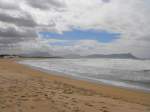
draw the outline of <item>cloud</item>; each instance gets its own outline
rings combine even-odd
[[[35,21],[33,20],[31,16],[26,14],[24,17],[14,17],[10,15],[6,14],[3,12],[4,13],[0,13],[0,21],[14,24],[18,26],[19,27],[23,26],[24,27],[35,27],[36,25]]]
[[[22,31],[20,31],[14,28],[10,27],[6,29],[0,29],[0,33],[1,37],[5,37],[5,38],[10,37],[14,38],[12,37],[18,37],[16,38],[21,37],[19,38],[24,37],[32,37],[37,36],[35,32],[31,30],[27,29],[25,29]]]
[[[51,53],[66,54],[74,54],[81,53],[79,54],[98,53],[109,53],[116,52],[114,53],[125,52],[131,52],[139,56],[144,57],[150,57],[149,49],[150,47],[150,14],[149,16],[150,8],[149,9],[150,2],[147,0],[125,0],[127,1],[119,0],[33,0],[1,0],[0,3],[0,49],[0,53],[4,52],[25,52],[37,50],[41,51],[43,50]],[[53,45],[47,43],[43,43],[46,41],[39,37],[38,32],[43,32],[45,31],[61,33],[73,30],[73,29],[84,30],[88,30],[105,31],[115,33],[120,33],[120,39],[114,42],[108,43],[107,44],[101,43],[95,40],[81,40],[72,42],[68,42],[63,45],[65,46]],[[27,44],[30,43],[30,45]]]
[[[0,3],[0,9],[12,10],[16,10],[20,8],[19,7],[15,2],[14,0],[8,1],[10,0],[1,0]]]
[[[26,0],[26,1],[31,7],[47,10],[45,9],[58,8],[64,7],[64,3],[62,1],[58,0],[36,0],[32,1],[30,0]]]

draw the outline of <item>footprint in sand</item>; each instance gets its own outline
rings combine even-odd
[[[5,106],[1,106],[1,109],[5,109],[7,107]]]
[[[78,107],[74,107],[73,112],[80,112],[80,109]]]
[[[35,107],[34,106],[30,106],[31,109],[35,109]]]
[[[93,105],[89,103],[85,103],[86,106],[92,107]]]
[[[105,106],[103,106],[100,110],[103,112],[110,112],[106,109],[109,109]]]
[[[108,112],[110,111],[104,110],[102,111],[104,112]]]

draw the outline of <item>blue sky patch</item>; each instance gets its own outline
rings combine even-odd
[[[51,38],[55,39],[68,40],[96,40],[100,42],[107,43],[114,41],[115,41],[115,40],[120,38],[120,34],[118,33],[112,33],[104,31],[98,32],[99,31],[87,30],[86,31],[80,30],[75,30],[71,31],[65,32],[63,34],[48,32],[41,32],[39,33],[42,38],[47,38],[47,39]]]

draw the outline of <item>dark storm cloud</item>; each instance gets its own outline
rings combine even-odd
[[[17,3],[15,4],[7,3],[9,2],[0,1],[0,22],[3,23],[4,26],[1,26],[0,29],[0,43],[5,43],[5,45],[10,43],[14,43],[23,42],[21,41],[36,39],[38,36],[36,32],[37,29],[41,30],[42,28],[42,31],[47,29],[48,30],[54,29],[55,25],[57,25],[53,21],[46,26],[41,25],[36,23],[36,20],[28,13],[22,10]],[[31,6],[35,8],[44,9],[60,7],[63,7],[64,5],[56,0],[25,0],[26,3]],[[15,10],[20,12],[21,16],[13,16],[10,12]],[[16,27],[11,27],[8,25],[7,27],[7,24],[11,24],[15,26]],[[9,11],[9,13],[6,13],[6,11]],[[6,23],[6,27],[5,25]]]
[[[11,54],[9,53],[16,54],[18,52],[22,52],[22,49],[21,51],[17,49],[20,49],[20,47],[19,43],[22,42],[27,42],[28,44],[28,41],[33,40],[34,40],[38,37],[37,34],[34,29],[28,29],[30,28],[26,29],[22,28],[20,29],[24,31],[15,30],[17,29],[11,27],[9,28],[8,28],[4,30],[5,29],[0,29],[0,54]]]
[[[31,6],[35,8],[43,9],[46,10],[44,9],[56,8],[54,7],[59,8],[66,6],[65,5],[65,4],[57,0],[28,0],[27,3]]]
[[[15,38],[10,37],[6,38],[0,39],[1,47],[3,45],[3,47],[7,47],[9,44],[17,43],[21,41],[25,41],[24,40],[23,36],[22,38]],[[2,43],[3,43],[4,44],[2,44]],[[6,46],[4,46],[4,45],[5,45]]]
[[[14,25],[18,26],[31,27],[35,27],[37,25],[30,15],[26,15],[25,17],[21,17],[17,18],[19,17],[14,17],[4,13],[0,13],[0,21],[8,23],[16,24]]]
[[[13,49],[18,43],[23,41],[27,41],[31,39],[35,39],[37,36],[36,31],[34,29],[35,26],[37,25],[31,16],[20,9],[20,8],[17,4],[13,4],[6,2],[0,1],[0,23],[3,23],[1,24],[0,25],[0,54],[5,52],[8,53],[10,52],[9,49]],[[14,12],[16,11],[20,12],[22,16],[15,16],[14,13],[12,15],[13,10]],[[16,48],[18,48],[17,46]],[[8,12],[10,13],[7,13]],[[10,24],[12,25],[9,25]]]
[[[16,37],[33,37],[37,36],[36,32],[32,30],[28,29],[22,30],[24,31],[19,31],[12,27],[10,27],[6,29],[0,29],[0,36],[4,38],[5,36],[5,38],[8,37],[13,37],[11,38]]]
[[[54,27],[57,25],[53,21],[47,24],[47,26],[44,26],[35,22],[37,21],[32,17],[34,16],[24,10],[21,9],[20,5],[14,3],[2,1],[0,1],[0,23],[2,23],[0,29],[0,43],[4,43],[7,46],[6,44],[12,43],[16,43],[28,40],[30,40],[38,38],[37,31],[38,30],[42,30],[42,31],[47,29],[48,31],[53,29],[54,31]],[[61,2],[57,0],[24,0],[25,4],[26,2],[28,6],[29,5],[34,8],[45,9],[54,8],[58,8],[64,7],[64,3]],[[14,16],[14,12],[15,10],[19,12],[21,15]],[[9,26],[10,24],[14,26],[13,27]],[[12,15],[11,13],[12,11],[13,13]],[[19,1],[22,2],[24,1]],[[7,13],[8,11],[9,13]]]
[[[31,15],[23,11],[17,3],[16,4],[9,2],[0,1],[0,22],[2,23],[0,27],[0,45],[1,51],[5,51],[7,49],[11,48],[18,43],[24,41],[26,41],[34,39],[38,37],[36,33],[36,30],[34,29],[37,25],[35,21],[34,20]],[[15,11],[20,13],[21,14],[20,16],[16,14],[18,16],[15,16]],[[10,13],[7,13],[8,12]]]

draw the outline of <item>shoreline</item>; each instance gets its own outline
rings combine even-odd
[[[47,97],[49,96],[51,100],[55,96],[51,95],[55,90],[56,92],[56,97],[64,96],[64,100],[62,101],[67,101],[69,107],[70,104],[71,112],[76,112],[72,110],[72,108],[78,105],[78,109],[82,110],[82,106],[84,108],[85,112],[89,112],[93,111],[98,112],[105,112],[104,110],[108,112],[118,112],[122,110],[123,112],[126,108],[126,112],[130,112],[132,107],[135,107],[133,112],[142,112],[140,111],[148,112],[150,108],[150,93],[145,92],[137,90],[132,90],[124,88],[116,87],[103,84],[91,83],[93,82],[69,78],[71,77],[66,77],[54,74],[55,73],[46,73],[42,71],[35,69],[31,68],[31,67],[26,65],[18,64],[16,59],[0,59],[0,77],[1,77],[0,81],[1,85],[0,86],[2,88],[1,86],[12,86],[9,84],[14,84],[15,82],[15,88],[20,88],[24,90],[20,91],[17,91],[19,95],[18,96],[25,93],[26,92],[29,94],[28,92],[31,91],[35,94],[33,98],[37,98],[38,95],[41,99],[46,97],[47,99],[41,101],[42,100],[40,100],[36,102],[31,101],[33,105],[34,103],[38,110],[35,111],[40,112],[41,107],[39,110],[37,106],[40,102],[40,106],[41,105],[40,101],[43,102],[42,104],[47,106],[47,103],[50,103]],[[111,108],[109,109],[105,109],[97,111],[96,108],[102,108],[100,104],[97,103],[101,101],[103,101],[107,107]],[[85,105],[86,99],[89,102],[93,101],[93,106],[89,107],[83,105],[83,101]],[[57,98],[53,99],[58,103],[57,106],[59,105],[60,107],[61,98]],[[68,100],[69,98],[73,98],[77,100],[78,103],[74,103],[74,105],[73,106],[73,101],[68,101]],[[24,81],[29,81],[29,87],[23,85],[26,84]],[[1,99],[5,99],[4,95],[0,95]],[[51,112],[59,112],[58,108]],[[11,91],[7,91],[10,96],[12,95]],[[24,105],[32,105],[29,103],[25,103],[23,102]],[[6,82],[6,84],[1,83],[1,80]],[[45,112],[48,112],[48,107],[46,106],[45,109],[47,109]],[[121,103],[123,107],[119,106],[120,102]],[[20,85],[16,84],[16,82],[21,84]],[[30,97],[25,100],[29,99],[28,100],[30,101]],[[42,86],[45,88],[44,89],[40,87]],[[41,90],[37,92],[37,91],[40,88]],[[67,110],[63,112],[70,112],[68,111]],[[9,79],[9,81],[5,81],[5,80]],[[31,86],[37,86],[36,88]],[[28,97],[25,94],[24,97]],[[30,109],[28,112],[32,112]],[[45,95],[40,97],[40,95],[44,95],[43,94]],[[62,106],[64,103],[61,103]],[[1,92],[0,90],[0,94],[2,94]],[[4,112],[8,112],[10,111],[6,111]],[[18,101],[17,98],[16,101]],[[50,104],[53,105],[53,103]],[[54,87],[57,86],[56,88]],[[0,106],[1,108],[1,103]],[[110,106],[113,105],[115,106]]]
[[[115,85],[102,82],[96,80],[91,78],[91,79],[87,77],[81,77],[75,76],[60,72],[48,70],[38,67],[37,67],[30,65],[25,64],[16,62],[17,63],[23,65],[27,67],[30,67],[32,69],[37,70],[41,72],[46,73],[48,75],[54,75],[59,77],[60,76],[61,77],[68,78],[73,80],[84,81],[98,85],[107,86],[109,86],[115,88],[125,89],[129,91],[135,91],[145,93],[149,93],[150,95],[150,90],[141,89],[141,88],[126,87],[124,86],[125,87],[121,86]]]
[[[70,83],[77,86],[79,86],[75,84],[74,82],[78,81],[79,82],[87,84],[91,86],[92,84],[92,86],[96,86],[96,88],[93,88],[94,90],[100,87],[104,87],[104,88],[108,89],[109,92],[109,88],[111,91],[111,88],[117,91],[123,92],[123,91],[128,93],[132,92],[130,93],[134,92],[132,93],[146,94],[147,96],[147,93],[150,99],[150,92],[148,91],[144,91],[136,89],[127,88],[116,86],[111,85],[102,83],[96,83],[89,81],[75,78],[66,74],[64,74],[68,76],[64,76],[64,75],[63,73],[51,72],[47,70],[43,70],[40,68],[38,69],[37,67],[33,67],[28,65],[23,64],[19,64],[22,65],[32,70],[38,71],[42,73],[47,77],[51,76],[49,77],[55,77],[56,75],[56,78],[60,78],[68,80],[71,80],[73,83]],[[86,88],[84,85],[85,88],[90,89],[92,88],[86,86]],[[149,98],[149,104],[148,104],[150,107],[150,100]],[[14,62],[17,63],[17,61]],[[105,95],[105,92],[104,93]]]

